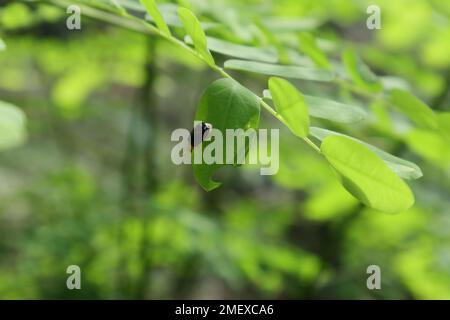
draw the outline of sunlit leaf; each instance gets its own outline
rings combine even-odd
[[[214,59],[208,49],[206,37],[200,23],[194,14],[189,10],[185,8],[178,8],[178,14],[184,26],[186,32],[191,38],[194,44],[194,46],[201,56],[206,60],[209,65],[215,65]]]
[[[377,154],[386,164],[391,170],[399,176],[405,179],[417,179],[423,176],[421,169],[415,164],[411,162],[395,156],[380,149],[372,145],[350,136],[345,135],[341,133],[321,128],[315,127],[310,127],[310,134],[316,138],[322,141],[327,137],[333,135],[339,136],[343,136],[358,142],[364,145]]]
[[[390,99],[392,103],[396,108],[419,126],[425,128],[436,129],[438,125],[436,116],[432,109],[431,109],[424,103],[414,96],[408,92],[400,89],[395,89],[390,92]]]
[[[154,0],[140,0],[140,1],[144,6],[148,12],[155,22],[158,28],[159,29],[165,34],[169,36],[171,35],[171,33],[156,4]]]
[[[382,88],[381,84],[378,78],[372,72],[369,68],[359,57],[353,49],[347,49],[343,54],[342,58],[347,72],[355,84],[363,88],[376,92],[381,90]]]
[[[320,81],[331,81],[333,78],[333,74],[326,70],[314,68],[294,66],[289,66],[251,61],[239,60],[229,60],[225,62],[225,68],[229,69],[245,71],[268,75],[278,76],[283,77],[289,78],[309,80]]]
[[[25,130],[26,119],[24,113],[20,109],[15,106],[5,102],[0,101],[0,150],[11,148],[17,146],[21,144],[25,141],[26,135],[26,128]]]
[[[308,109],[303,96],[295,87],[286,80],[279,78],[271,77],[268,83],[270,92],[272,96],[274,104],[278,113],[282,116],[286,123],[286,124],[292,132],[300,137],[307,137],[309,130],[309,122]]]
[[[257,128],[259,123],[260,108],[258,98],[250,91],[233,80],[225,78],[217,80],[210,85],[203,94],[199,103],[196,115],[195,120],[210,123],[213,128],[221,131],[224,137],[227,129],[242,129]],[[205,190],[209,191],[218,187],[221,184],[212,180],[212,176],[219,168],[224,166],[224,164],[193,164],[194,175],[197,181]],[[223,162],[226,163],[227,151],[224,140],[222,148]],[[205,141],[200,145],[204,148],[208,146],[210,142]],[[248,153],[248,148],[243,152]],[[234,154],[235,158],[240,155]]]
[[[322,153],[340,177],[342,185],[354,196],[366,205],[378,210],[389,213],[395,213],[404,211],[414,204],[414,195],[404,181],[400,178],[372,151],[360,143],[347,137],[331,135],[327,137],[322,141],[321,148]]]
[[[359,107],[339,102],[333,100],[320,97],[312,96],[304,94],[304,98],[308,107],[309,116],[313,117],[325,119],[336,122],[343,123],[356,123],[362,121],[366,116],[366,112]],[[272,97],[269,90],[264,90],[263,93],[264,98],[268,99],[272,99]]]

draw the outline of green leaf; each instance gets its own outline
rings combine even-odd
[[[200,23],[194,14],[189,10],[185,8],[178,8],[178,14],[182,22],[186,32],[191,38],[198,53],[206,60],[209,65],[214,66],[215,62],[209,50],[208,50],[206,37]]]
[[[372,151],[360,143],[347,137],[331,135],[325,138],[321,145],[321,152],[338,174],[344,187],[355,197],[365,204],[375,209],[389,213],[394,213],[401,212],[411,207],[414,203],[414,196],[405,182],[401,179]]]
[[[315,38],[311,34],[307,33],[300,33],[299,36],[300,46],[300,50],[310,57],[315,63],[319,67],[327,69],[332,68],[325,53],[317,46]]]
[[[314,68],[294,66],[289,66],[250,61],[240,60],[229,60],[225,62],[224,67],[228,69],[247,71],[261,74],[277,76],[289,78],[309,80],[318,81],[323,81],[325,82],[333,80],[333,74],[326,70]]]
[[[424,103],[408,92],[400,89],[395,89],[390,92],[390,101],[397,109],[414,122],[419,126],[424,128],[433,129],[437,129],[438,125],[436,115],[431,108],[430,108]]]
[[[20,109],[15,106],[5,102],[0,101],[0,150],[11,148],[17,146],[21,144],[25,141],[26,135],[26,131],[25,127],[26,119],[24,113]]]
[[[243,59],[254,60],[265,62],[273,63],[278,61],[278,57],[277,52],[274,48],[268,47],[264,48],[254,47],[242,45],[237,44],[223,40],[211,37],[206,37],[208,49],[211,51],[230,56]],[[188,35],[185,40],[189,44],[193,44],[192,40]]]
[[[321,141],[322,141],[327,137],[332,135],[341,136],[351,139],[360,143],[367,147],[379,156],[391,170],[399,176],[405,179],[417,179],[423,176],[421,169],[415,164],[411,162],[395,156],[380,149],[372,145],[350,136],[337,132],[321,128],[315,127],[310,127],[310,134]]]
[[[319,118],[341,123],[356,123],[362,121],[366,116],[366,112],[359,107],[339,102],[333,100],[320,97],[312,96],[304,94],[304,98],[308,107],[309,115],[313,117]],[[267,99],[272,99],[272,97],[269,90],[263,90],[263,97]]]
[[[376,76],[369,68],[359,57],[353,49],[348,49],[344,51],[342,59],[348,74],[354,83],[363,88],[374,92],[378,92],[383,88],[379,80]]]
[[[2,39],[0,37],[0,51],[5,50],[6,49],[6,45]]]
[[[273,101],[277,111],[283,118],[286,124],[293,133],[300,137],[307,137],[309,130],[309,121],[308,110],[302,94],[290,83],[286,80],[281,78],[271,77],[268,83],[270,92],[273,98]]]
[[[157,7],[157,6],[154,0],[140,0],[140,1],[147,11],[152,18],[155,22],[159,30],[160,30],[165,34],[169,36],[171,35],[171,33],[166,23]]]
[[[200,100],[195,119],[212,124],[213,128],[221,131],[225,138],[226,129],[241,129],[258,128],[260,112],[259,98],[250,91],[232,79],[225,78],[217,80],[210,85],[203,94]],[[194,175],[198,183],[207,191],[217,188],[221,184],[212,180],[213,173],[226,164],[203,164],[193,164]],[[222,151],[223,157],[223,163],[226,163],[227,151],[224,140]],[[205,141],[200,145],[204,148],[212,142]],[[248,148],[243,151],[247,154]],[[238,156],[235,152],[235,159]]]

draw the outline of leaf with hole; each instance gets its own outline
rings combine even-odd
[[[195,118],[195,120],[209,123],[225,137],[226,133],[226,129],[241,129],[246,130],[251,128],[257,129],[259,124],[260,106],[258,97],[235,81],[231,79],[226,78],[217,80],[207,87],[200,100]],[[225,165],[216,163],[212,164],[203,163],[199,164],[194,163],[193,166],[194,175],[197,181],[205,190],[210,191],[220,186],[220,183],[212,180],[212,176],[217,170]],[[225,141],[222,142],[222,162],[227,163],[226,159],[230,152],[236,152],[236,150],[227,150]],[[248,153],[248,147],[244,150],[239,150],[234,155],[234,161],[237,157],[244,156]],[[197,149],[201,147],[204,151],[210,145],[211,141],[203,141]],[[197,151],[194,149],[193,154]]]

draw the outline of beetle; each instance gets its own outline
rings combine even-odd
[[[191,150],[209,137],[211,133],[213,127],[210,123],[202,122],[198,124],[191,130],[190,134],[191,140]]]

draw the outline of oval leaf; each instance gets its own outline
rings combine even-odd
[[[325,138],[321,145],[321,151],[331,165],[341,178],[341,182],[346,189],[349,192],[363,203],[375,209],[389,213],[395,213],[404,211],[414,204],[414,196],[406,183],[395,174],[391,170],[376,154],[360,143],[346,137],[332,135]]]
[[[260,106],[258,97],[235,81],[231,79],[226,78],[217,80],[210,85],[203,94],[200,100],[195,119],[199,121],[210,123],[214,129],[219,130],[225,138],[226,129],[241,129],[246,130],[252,128],[256,129],[259,124]],[[194,175],[198,183],[207,191],[217,188],[221,184],[211,179],[215,171],[224,166],[224,164],[193,164]],[[227,153],[226,144],[223,140],[222,147],[223,163],[226,163]],[[203,148],[207,147],[212,142],[205,141],[199,145]],[[243,151],[247,154],[248,148]]]
[[[207,42],[205,34],[202,28],[200,23],[194,14],[189,9],[183,8],[178,8],[178,14],[183,24],[185,30],[192,40],[197,51],[206,61],[209,65],[214,66],[215,64],[214,59],[211,54],[207,47]]]
[[[160,30],[165,34],[169,36],[171,35],[171,33],[156,4],[154,0],[140,0],[140,1],[145,8],[146,10],[155,22],[159,30]]]
[[[331,81],[333,77],[332,73],[326,70],[309,67],[290,66],[275,64],[271,64],[259,62],[242,60],[229,60],[225,62],[224,67],[228,69],[247,71],[261,74],[277,76],[289,78],[309,80],[326,82]]]
[[[21,144],[25,141],[26,135],[25,125],[26,119],[24,113],[20,109],[15,106],[5,102],[0,101],[0,150],[11,148],[17,146]]]
[[[312,96],[304,94],[305,101],[308,107],[309,115],[313,117],[319,118],[341,123],[356,123],[362,121],[366,116],[366,112],[359,107],[342,103],[332,100],[320,97]],[[272,99],[272,97],[269,90],[263,90],[263,97],[267,99]]]
[[[341,133],[321,128],[315,127],[310,127],[310,134],[316,138],[322,141],[327,137],[331,135],[343,136],[358,142],[364,145],[377,154],[386,164],[392,171],[402,178],[407,179],[417,179],[423,176],[421,169],[415,164],[411,162],[395,156],[376,147],[372,145],[350,136],[345,135]]]
[[[438,127],[436,113],[424,103],[414,96],[408,92],[400,89],[395,89],[390,92],[390,98],[392,103],[397,109],[414,122],[419,126],[425,128],[435,129]]]
[[[306,106],[303,95],[291,84],[286,80],[279,78],[273,77],[269,79],[269,89],[273,99],[274,104],[278,113],[282,116],[290,130],[299,137],[307,137],[309,130],[309,119],[307,106]]]

